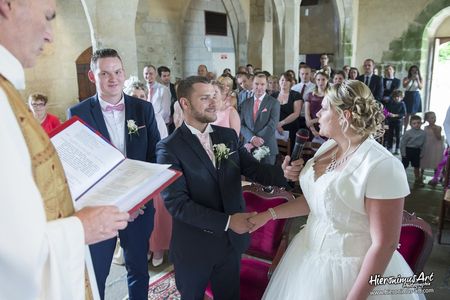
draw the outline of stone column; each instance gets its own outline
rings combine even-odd
[[[137,55],[136,46],[135,29],[136,13],[139,0],[115,1],[113,5],[107,0],[81,0],[83,5],[90,28],[92,45],[94,50],[101,48],[113,48],[118,51],[123,61],[125,70],[127,75],[132,74],[138,74]]]
[[[285,14],[283,27],[284,43],[284,71],[290,69],[297,71],[298,69],[299,46],[300,24],[300,0],[285,0]]]

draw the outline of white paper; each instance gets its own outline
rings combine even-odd
[[[129,211],[145,199],[170,179],[175,176],[176,172],[169,169],[170,165],[156,164],[125,158],[122,153],[86,126],[79,121],[75,121],[51,139],[58,153],[66,175],[76,211],[86,206],[115,205],[122,211]]]
[[[284,131],[281,133],[277,130],[275,130],[275,135],[276,139],[282,140],[284,141],[288,141],[289,137],[289,131]]]
[[[61,132],[52,137],[51,140],[55,147],[61,160],[71,193],[72,199],[76,199],[103,176],[111,169],[125,159],[124,155],[86,126],[79,121],[76,121]]]

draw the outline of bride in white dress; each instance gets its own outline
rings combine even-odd
[[[305,299],[309,300],[320,299],[423,299],[424,297],[404,288],[401,284],[372,285],[368,282],[378,273],[385,277],[392,276],[396,278],[413,276],[412,271],[401,255],[396,251],[398,245],[403,211],[404,197],[409,194],[409,187],[404,169],[400,161],[394,157],[373,138],[381,132],[382,112],[367,86],[360,82],[351,80],[333,86],[327,94],[322,103],[322,108],[318,113],[321,135],[330,138],[317,152],[313,159],[309,160],[300,174],[300,183],[304,195],[295,200],[258,215],[250,221],[255,224],[252,232],[271,219],[292,217],[309,214],[306,226],[295,236],[275,272],[262,299],[273,300]]]

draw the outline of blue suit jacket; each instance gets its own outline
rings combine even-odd
[[[378,76],[379,75],[372,74],[369,85],[369,87],[375,99],[381,102],[383,97],[383,89],[384,91],[383,85],[383,81],[382,77]],[[364,83],[365,78],[364,74],[356,78],[360,81]]]
[[[166,207],[173,217],[172,239],[170,249],[170,258],[175,262],[197,263],[202,264],[205,260],[222,255],[230,242],[239,254],[244,252],[248,246],[249,240],[249,234],[238,235],[231,230],[225,231],[229,215],[246,210],[242,194],[241,174],[251,178],[260,183],[284,186],[286,182],[281,167],[261,164],[241,145],[235,131],[231,129],[212,125],[213,131],[210,135],[213,144],[223,143],[230,149],[231,155],[214,166],[198,139],[184,124],[157,145],[157,162],[165,164],[172,164],[172,168],[182,171],[183,175],[162,192]]]
[[[125,110],[125,122],[128,120],[134,120],[138,126],[146,126],[138,130],[138,134],[129,135],[126,123],[124,132],[126,147],[127,157],[133,159],[150,162],[156,162],[156,156],[155,151],[157,142],[160,140],[160,137],[151,103],[124,94]],[[74,116],[78,116],[90,126],[101,133],[110,142],[110,137],[105,123],[97,95],[95,95],[68,109],[68,117]]]

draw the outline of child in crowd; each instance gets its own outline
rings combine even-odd
[[[431,111],[425,113],[424,118],[429,125],[424,128],[426,135],[426,142],[424,147],[424,151],[421,160],[422,175],[425,169],[432,169],[436,171],[438,165],[442,159],[444,148],[443,139],[441,135],[442,129],[440,126],[436,125],[436,114]],[[434,183],[430,183],[431,185]]]
[[[387,149],[392,152],[394,136],[395,136],[396,145],[394,154],[397,155],[399,154],[400,140],[400,135],[402,127],[404,117],[406,113],[406,107],[403,101],[402,102],[404,93],[400,90],[394,90],[391,96],[391,100],[387,102],[386,107],[388,113],[386,119],[386,123],[389,127],[389,128],[386,134],[387,136]]]
[[[407,130],[403,136],[401,140],[400,144],[402,159],[403,164],[405,169],[411,164],[414,169],[415,181],[415,185],[423,186],[423,181],[420,170],[420,159],[423,154],[423,150],[425,143],[426,139],[426,135],[425,131],[421,129],[422,120],[420,116],[414,115],[410,119],[410,123],[411,129]]]

